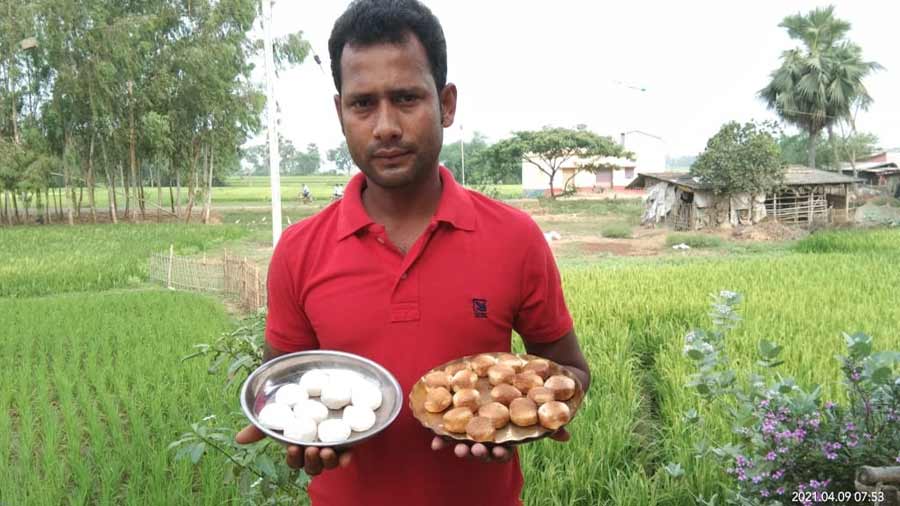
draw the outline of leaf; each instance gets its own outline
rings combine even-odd
[[[277,479],[277,474],[274,463],[271,458],[267,454],[262,454],[257,457],[255,462],[256,466],[261,473],[266,476],[272,479]]]
[[[871,377],[871,382],[878,384],[887,384],[891,382],[892,376],[892,369],[888,367],[878,367],[872,372]]]
[[[678,478],[684,475],[685,473],[681,465],[677,463],[669,463],[663,468],[670,476],[674,478]]]
[[[704,354],[700,351],[695,348],[690,348],[687,352],[687,356],[693,360],[701,360],[704,358]]]
[[[190,455],[191,461],[194,465],[198,462],[203,455],[206,449],[206,443],[200,442],[193,446]]]

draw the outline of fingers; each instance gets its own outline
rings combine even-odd
[[[454,449],[454,453],[457,457],[462,458],[469,456],[470,452],[468,445],[461,443],[455,445]]]
[[[313,476],[320,474],[323,469],[323,464],[320,455],[319,447],[306,447],[304,451],[304,470],[308,475]]]
[[[339,466],[343,468],[348,466],[351,462],[352,458],[352,452],[348,451],[345,451],[338,456]]]
[[[509,462],[512,458],[513,454],[513,451],[505,447],[501,446],[495,446],[491,451],[491,455],[494,461],[501,463]]]
[[[238,432],[235,438],[235,442],[239,444],[251,444],[264,439],[266,436],[260,429],[253,425],[248,425]]]
[[[319,453],[324,469],[335,469],[338,465],[338,456],[334,449],[330,448],[322,448]]]
[[[566,442],[570,440],[571,436],[565,428],[561,428],[549,436],[549,437],[559,442]]]
[[[304,467],[304,452],[302,448],[298,446],[294,445],[287,446],[286,458],[288,466],[294,469],[299,469]]]
[[[431,445],[432,450],[437,451],[439,451],[445,448],[446,446],[442,438],[436,436],[436,437],[433,438]]]

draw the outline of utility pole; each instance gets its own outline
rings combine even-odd
[[[465,172],[465,166],[464,147],[463,126],[464,125],[460,124],[460,135],[461,133],[460,139],[461,161],[462,180],[462,184],[464,187],[466,183]]]
[[[274,57],[271,26],[272,22],[272,6],[275,0],[261,0],[262,6],[264,37],[264,52],[266,81],[269,163],[272,209],[272,243],[274,249],[280,238],[282,225],[281,208],[280,173],[279,141],[277,130],[277,110],[275,90],[275,77]]]

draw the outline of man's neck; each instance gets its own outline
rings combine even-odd
[[[375,222],[390,226],[399,225],[430,219],[434,214],[437,208],[441,197],[442,187],[439,171],[435,170],[430,177],[418,184],[396,189],[387,189],[367,182],[362,194],[362,203],[367,213]]]

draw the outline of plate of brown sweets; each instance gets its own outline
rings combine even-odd
[[[571,421],[582,403],[584,392],[579,380],[569,370],[550,360],[527,354],[499,353],[485,353],[460,358],[441,365],[427,372],[413,387],[409,395],[409,404],[414,416],[426,427],[438,435],[462,441],[501,444],[515,444],[536,440],[554,432]]]

